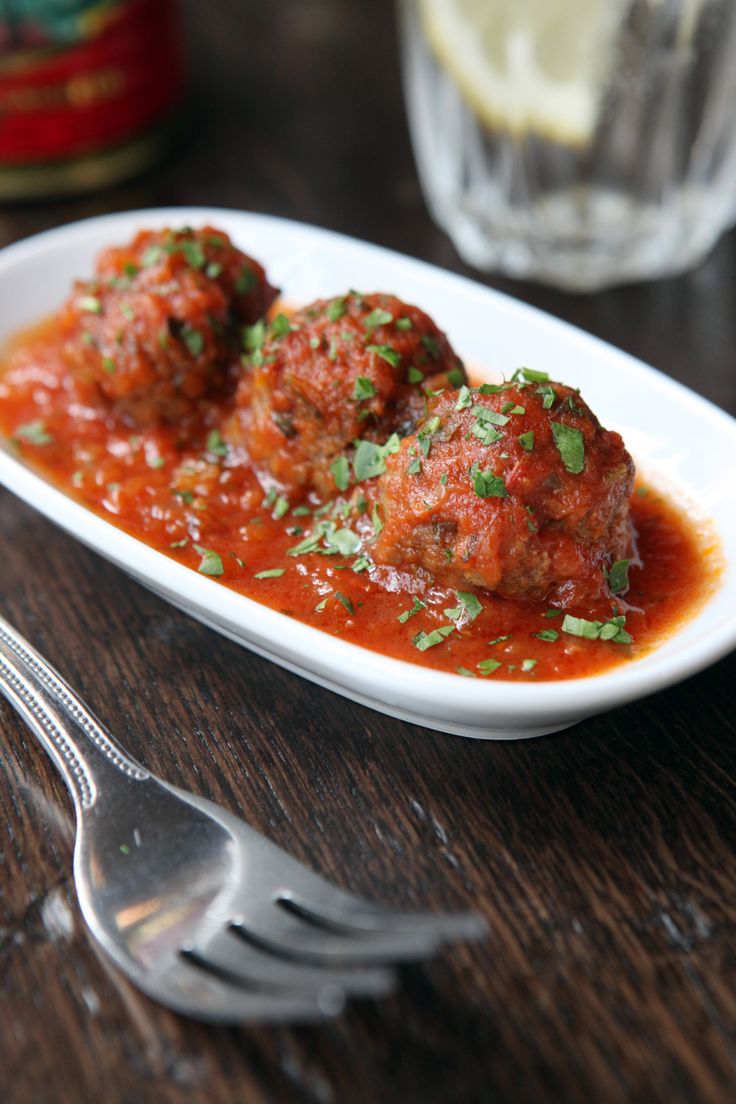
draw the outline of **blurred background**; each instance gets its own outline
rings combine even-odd
[[[143,44],[135,55],[139,65],[152,67],[159,105],[150,103],[139,133],[148,143],[133,164],[118,163],[101,138],[103,173],[107,159],[110,183],[97,183],[79,195],[63,196],[67,182],[43,166],[15,198],[4,165],[5,199],[0,206],[0,245],[48,227],[103,212],[158,205],[195,204],[232,207],[299,219],[385,245],[479,279],[578,324],[642,357],[727,408],[736,409],[736,380],[732,351],[736,344],[736,313],[725,289],[734,287],[734,235],[727,235],[699,266],[684,276],[621,287],[584,296],[476,270],[467,265],[428,212],[413,157],[402,86],[397,12],[391,0],[271,0],[267,5],[248,0],[134,0],[145,9]],[[63,36],[65,19],[104,18],[122,6],[116,2],[91,4],[78,0],[7,0],[0,7],[6,33],[1,74],[5,83],[18,55],[18,36],[40,11],[52,11]],[[6,104],[0,119],[0,154],[12,114]],[[183,79],[179,85],[179,42],[183,51]]]
[[[463,263],[445,233],[430,218],[417,176],[405,113],[395,7],[392,0],[272,0],[267,4],[244,0],[182,0],[173,6],[173,32],[184,44],[184,84],[175,110],[173,145],[133,178],[66,199],[54,190],[34,202],[6,200],[0,207],[0,244],[87,215],[154,205],[189,204],[219,205],[290,217],[360,237],[467,274],[533,303],[619,344],[726,407],[736,408],[736,378],[732,351],[736,346],[736,317],[730,297],[714,295],[714,288],[734,287],[734,236],[726,236],[701,266],[682,277],[629,286],[584,297],[538,285],[480,273]],[[0,5],[0,13],[39,9],[39,0],[14,0]],[[67,8],[85,8],[81,0],[69,0]]]

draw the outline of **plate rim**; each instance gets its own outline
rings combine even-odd
[[[470,679],[386,656],[293,619],[209,579],[137,539],[55,487],[4,448],[0,449],[0,482],[53,522],[130,574],[132,562],[150,570],[142,574],[132,567],[134,577],[160,595],[168,589],[161,576],[180,582],[175,589],[204,614],[216,611],[224,625],[234,623],[222,608],[227,600],[243,611],[237,622],[261,620],[263,629],[250,624],[234,638],[260,651],[246,633],[263,636],[285,624],[305,643],[297,651],[302,656],[320,654],[319,667],[348,667],[358,648],[364,673],[354,691],[344,683],[330,686],[337,692],[354,699],[370,674],[380,689],[385,691],[386,665],[395,670],[395,681],[404,683],[409,675],[416,684],[413,696],[428,708],[402,718],[447,732],[452,719],[446,715],[453,698],[462,697],[462,714],[484,715],[486,719],[470,726],[487,728],[503,715],[505,729],[522,718],[533,723],[573,715],[566,724],[649,694],[683,680],[726,655],[736,645],[736,618],[725,618],[722,625],[684,653],[675,653],[657,666],[657,646],[641,658],[599,674],[568,680],[515,682]],[[217,207],[167,206],[95,216],[44,231],[10,245],[0,252],[0,281],[16,262],[43,253],[48,243],[135,224],[136,220],[241,220],[244,226],[253,221],[284,231],[330,241],[342,248],[366,250],[380,257],[406,263],[433,278],[440,278],[494,299],[501,309],[555,330],[582,347],[594,347],[614,361],[624,357],[635,370],[645,372],[656,384],[717,423],[719,431],[731,434],[736,452],[736,420],[715,404],[650,365],[566,321],[469,278],[393,250],[310,224],[265,214]],[[370,694],[372,706],[397,716],[399,706]],[[288,657],[295,650],[290,648],[278,655],[260,650],[273,661],[294,668]],[[710,605],[734,568],[726,561],[718,587],[703,605]],[[299,672],[325,686],[325,678],[312,669]],[[464,731],[463,735],[489,736],[489,732]],[[88,528],[95,542],[78,535]],[[59,512],[69,515],[69,523],[59,519]],[[678,628],[662,642],[676,638]],[[163,585],[151,587],[147,578]]]

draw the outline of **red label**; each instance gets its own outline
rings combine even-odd
[[[130,0],[96,37],[73,47],[24,55],[22,63],[0,74],[0,164],[12,165],[42,163],[98,152],[144,132],[168,112],[180,95],[183,77],[181,46],[177,25],[175,0]]]

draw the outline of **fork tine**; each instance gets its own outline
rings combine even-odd
[[[296,994],[303,991],[320,990],[329,984],[338,986],[348,997],[375,997],[385,995],[394,988],[395,978],[393,971],[381,967],[344,969],[327,966],[313,966],[289,961],[266,952],[227,929],[221,929],[209,937],[181,949],[184,956],[201,962],[231,979],[246,983],[264,992]]]
[[[271,906],[268,912],[261,909],[258,913],[233,917],[232,927],[240,938],[269,954],[301,963],[336,966],[369,965],[426,959],[437,949],[438,941],[434,937],[408,932],[362,932],[335,934],[335,929],[319,928],[299,915],[277,910]]]
[[[475,912],[437,913],[403,911],[377,905],[331,886],[328,892],[321,884],[317,894],[310,899],[296,892],[284,892],[277,898],[277,904],[287,911],[299,916],[311,923],[347,933],[412,933],[421,937],[429,937],[441,942],[456,940],[474,940],[486,935],[487,926],[483,918]]]
[[[249,990],[228,983],[199,967],[180,959],[150,981],[145,977],[138,982],[156,1000],[179,1012],[207,1022],[234,1023],[253,1021],[263,1022],[298,1021],[311,1021],[334,1017],[344,1008],[344,994],[339,987],[326,983],[322,988],[300,993],[276,994]]]

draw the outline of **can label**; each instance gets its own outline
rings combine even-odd
[[[0,166],[31,165],[73,159],[123,143],[153,127],[174,106],[181,92],[183,77],[182,54],[174,0],[77,1],[76,5],[36,0],[13,0],[0,11]]]

